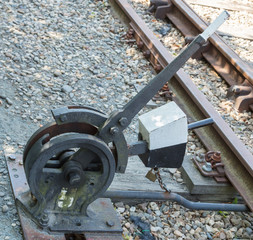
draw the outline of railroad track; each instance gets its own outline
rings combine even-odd
[[[194,130],[205,146],[209,150],[215,150],[219,149],[222,153],[225,170],[226,175],[231,182],[244,199],[251,210],[253,210],[253,191],[252,187],[253,179],[253,156],[218,113],[214,109],[204,96],[193,83],[187,74],[183,70],[179,70],[175,76],[168,83],[169,88],[174,94],[173,100],[178,103],[187,115],[190,121],[196,121],[208,118],[213,119],[214,124],[205,128]],[[125,21],[130,25],[132,37],[136,40],[137,45],[151,63],[155,69],[159,71],[171,62],[173,58],[161,43],[148,28],[132,8],[128,2],[124,0],[111,0],[112,4],[119,13],[121,17],[124,16]],[[216,70],[221,70],[220,66],[215,59],[217,56],[227,69],[225,74],[219,72],[228,82],[231,85],[243,83],[246,78],[248,82],[252,82],[252,70],[243,63],[239,57],[226,46],[225,49],[221,39],[215,34],[210,41],[212,45],[212,49],[207,58],[213,65]],[[194,36],[199,31],[206,27],[195,15],[193,23],[188,19],[187,24],[195,24],[187,27],[194,30],[187,35]],[[185,8],[184,2],[180,1],[171,1],[176,12],[180,10],[180,15],[179,19],[187,17],[182,9],[181,2]],[[177,22],[177,18],[170,12],[171,19]],[[184,25],[185,31],[188,31]],[[221,52],[217,53],[218,49]]]
[[[241,112],[245,110],[253,110],[253,95],[252,91],[253,81],[253,71],[250,66],[244,63],[235,52],[231,50],[218,34],[214,34],[209,40],[208,42],[194,57],[198,59],[204,58],[216,71],[227,83],[230,87],[229,95],[233,95],[236,97],[235,104],[235,108]],[[150,11],[155,13],[155,17],[163,20],[167,19],[175,25],[186,38],[186,42],[190,42],[193,38],[207,27],[207,23],[200,18],[183,0],[164,1],[158,0],[152,0],[150,6]],[[246,88],[247,92],[245,93]]]
[[[245,170],[247,168],[242,166],[238,160],[240,156],[244,160],[244,155],[241,156],[239,153],[235,151],[240,151],[238,149],[232,149],[232,144],[237,144],[238,146],[242,145],[238,139],[233,139],[234,135],[229,135],[232,136],[232,140],[228,136],[226,136],[227,132],[229,133],[233,132],[226,125],[222,125],[224,123],[220,122],[220,119],[217,113],[212,109],[211,105],[206,101],[205,97],[197,89],[191,81],[181,69],[178,74],[171,80],[169,88],[173,93],[173,100],[176,101],[178,104],[181,105],[182,109],[184,109],[188,113],[188,117],[191,123],[197,120],[208,118],[211,120],[212,123],[214,121],[214,124],[199,130],[199,133],[202,138],[203,143],[205,144],[208,150],[211,150],[218,146],[220,151],[220,147],[219,144],[224,144],[222,151],[225,151],[225,161],[228,161],[226,163],[230,163],[234,169],[231,170],[229,167],[228,172],[230,176],[234,176],[234,170],[237,168],[237,162],[239,170],[238,176],[235,176],[236,178],[241,174],[245,174]],[[128,40],[127,41],[134,43],[135,39],[137,40],[137,44],[139,48],[145,52],[146,58],[152,61],[151,61],[157,71],[159,71],[172,60],[172,57],[170,56],[167,51],[164,51],[163,46],[154,38],[150,40],[148,36],[150,32],[144,25],[138,25],[142,23],[135,14],[134,12],[126,2],[123,1],[112,1],[112,4],[115,4],[118,8],[121,9],[120,4],[121,3],[128,8],[124,10],[127,15],[122,15],[121,17],[124,17],[126,21],[131,27],[131,31],[129,33],[131,39]],[[122,196],[124,198],[127,199],[129,196],[130,198],[140,198],[142,196],[143,200],[147,201],[151,199],[161,200],[170,199],[181,203],[187,203],[184,205],[190,208],[192,207],[196,209],[225,210],[225,209],[235,210],[235,211],[245,211],[248,210],[245,205],[241,205],[242,208],[237,208],[241,204],[215,204],[203,203],[204,204],[196,202],[194,204],[191,201],[183,200],[182,196],[179,196],[176,191],[175,192],[173,188],[171,189],[174,192],[170,194],[169,193],[160,192],[160,193],[153,194],[151,186],[147,185],[141,186],[144,191],[127,191],[127,192],[122,191],[123,187],[124,181],[121,182],[122,183],[119,190],[121,190]],[[7,157],[7,161],[9,167],[10,176],[14,177],[12,178],[12,182],[18,183],[17,184],[24,184],[25,176],[20,175],[17,171],[17,168],[20,170],[24,168],[21,165],[25,163],[22,162],[21,156],[9,156]],[[100,86],[99,88],[102,89],[98,78],[104,78],[103,84],[104,84],[103,89],[106,89],[106,86],[112,84],[113,86],[114,82],[109,82],[108,84],[107,80],[111,81],[113,79],[110,77],[107,78],[105,74],[102,74],[100,76],[94,73],[95,69],[92,67],[89,69],[93,74],[88,74],[85,76],[88,77],[88,81],[86,83],[92,82],[92,77],[95,77],[97,81],[94,81],[97,85],[95,85],[95,89],[97,86]],[[251,204],[252,197],[250,190],[245,187],[245,184],[248,184],[244,182],[246,178],[246,181],[249,179],[250,182],[251,179],[247,178],[248,176],[245,176],[242,179],[235,179],[237,184],[236,187],[244,191],[248,191],[245,194],[244,198],[245,198],[249,207],[253,206]],[[66,9],[68,10],[65,12],[62,9],[59,9],[59,12],[57,10],[56,13],[59,13],[60,16],[64,16],[65,19],[66,16],[69,16],[70,20],[73,20],[75,16],[71,15],[76,12],[74,8],[74,11],[71,11],[70,15],[67,14],[69,13],[69,9],[71,9],[71,5],[67,5]],[[97,46],[95,44],[89,44],[85,42],[85,45],[83,46],[81,44],[82,50],[79,51],[79,48],[77,52],[83,52],[91,47],[91,50],[88,52],[87,55],[91,54]],[[3,218],[7,216],[5,214],[2,214],[1,223],[4,229],[3,233],[0,234],[1,237],[7,234],[12,234],[9,230],[8,226],[9,224],[5,224],[5,221],[2,221]],[[113,58],[113,54],[108,59],[105,53],[105,55],[103,55],[105,51],[106,52],[104,48],[102,49],[102,54],[100,56],[102,56],[103,60],[99,66],[100,67],[107,64],[106,60],[111,61]],[[22,134],[27,133],[28,134],[28,131],[25,131],[26,127],[25,125],[29,125],[27,128],[32,127],[33,124],[29,125],[29,121],[20,121],[21,118],[18,118],[22,125],[20,126],[25,126]],[[107,192],[108,195],[105,194],[105,197],[113,198],[113,194],[116,194],[116,198],[119,197],[119,191],[111,191],[111,189]],[[88,39],[92,39],[94,36],[103,36],[95,34],[95,29],[93,31],[89,32],[87,28],[83,31],[84,34],[88,32],[88,37],[92,37]],[[112,32],[116,30],[112,28],[112,29],[108,30],[109,34],[107,35],[106,44],[110,45],[113,34],[110,34],[111,30]],[[46,226],[48,222],[48,217],[47,214],[43,214],[40,223]],[[28,227],[28,235],[32,235],[31,239],[34,239],[32,228],[29,228],[30,225],[26,223],[21,225]],[[108,11],[103,11],[104,5],[99,5],[102,10],[98,12],[106,17],[110,15]],[[57,104],[62,103],[69,104],[68,94],[63,95],[66,96],[67,101],[64,101],[65,99],[59,98]],[[143,165],[139,167],[137,161],[133,161],[134,167],[135,169],[140,168],[143,172],[144,170]],[[14,73],[12,82],[19,85],[22,85],[23,78],[15,83],[15,77],[17,76]],[[49,106],[51,104],[55,107],[55,99],[46,99],[46,101]],[[62,239],[73,239],[75,236],[72,236],[72,234],[66,234],[65,236],[62,236]],[[3,213],[7,212],[9,204],[11,207],[12,204],[8,202],[2,209]],[[114,72],[112,73],[119,73],[119,71],[117,72],[117,62],[116,65],[109,65]],[[39,101],[36,101],[36,104],[33,104],[33,102],[29,102],[30,108],[28,104],[29,109],[33,109],[37,105]],[[132,182],[134,182],[134,185],[136,185],[137,179],[138,176],[130,175],[132,176]],[[82,25],[85,25],[85,22],[87,19],[85,18],[86,16],[84,13],[84,18],[78,19],[78,21],[81,20]],[[103,109],[103,105],[99,104],[99,98],[97,99],[98,102],[95,102],[96,107]],[[116,42],[119,43],[120,41],[120,33],[115,35]],[[15,218],[13,217],[12,213],[9,212],[8,215],[11,218],[11,220],[16,222],[16,215]],[[91,57],[96,57],[96,61],[99,62],[99,53],[96,53]],[[82,98],[79,99],[81,102],[89,102],[90,95],[83,101]],[[5,124],[8,125],[13,126],[17,121],[14,122],[14,124],[11,122],[8,117],[8,123]],[[4,180],[8,178],[8,176],[5,176],[6,174],[1,172],[1,176]],[[82,223],[75,221],[75,229],[76,227],[80,227]],[[15,230],[19,229],[20,222],[17,222],[17,227],[15,222],[15,225],[13,223],[12,226],[16,226]],[[54,10],[57,4],[54,3],[51,4],[48,2],[48,5],[50,5]],[[91,67],[93,64],[96,65],[97,63],[92,62],[90,58],[88,62]],[[58,79],[59,76],[59,72],[54,72],[54,77]],[[107,221],[106,225],[111,228],[114,225]],[[82,6],[82,3],[72,2],[73,5],[80,4],[77,6]],[[116,92],[118,92],[118,85],[112,89]],[[14,129],[15,133],[20,132],[20,130],[16,128],[16,125]],[[54,238],[50,231],[50,236],[48,236],[48,239],[53,239]],[[90,14],[89,19],[94,18],[94,13]],[[102,33],[105,29],[103,29],[103,25],[100,26],[99,30],[101,30]],[[35,83],[31,81],[29,88],[33,88],[33,84]],[[131,83],[131,90],[133,90],[133,93],[136,93],[133,86]],[[58,91],[57,88],[53,88],[51,93]],[[109,87],[107,92],[108,95],[115,95],[109,91]],[[99,91],[91,91],[92,94],[96,95]],[[120,91],[122,94],[120,97],[124,97],[125,91]],[[75,181],[70,175],[68,181]],[[43,5],[37,9],[40,11],[41,8],[43,9],[46,5]],[[79,26],[75,21],[75,24],[71,25],[72,28],[75,28],[75,25]],[[184,184],[178,184],[180,187],[186,188]],[[75,33],[78,34],[81,28],[77,27],[77,31]],[[11,107],[7,105],[9,101],[6,99],[6,108]],[[96,222],[96,224],[92,224],[95,225],[102,226],[105,223],[99,224]],[[71,95],[74,96],[74,94],[77,89],[71,92]],[[12,117],[13,115],[11,113],[14,110],[11,108],[9,110],[12,110],[9,112]],[[70,48],[76,49],[75,46],[71,44]],[[61,120],[66,120],[66,118],[64,119],[64,115],[60,117]],[[64,227],[69,225],[64,223],[64,224],[59,224]],[[78,56],[78,59],[87,60],[86,58],[82,59],[81,56]],[[22,97],[20,99],[15,97],[15,100],[19,99],[22,104]],[[29,15],[32,12],[31,9],[27,11]],[[76,41],[82,43],[83,38]],[[143,70],[144,74],[146,70],[146,64]],[[115,96],[110,100],[115,99],[116,102],[121,102],[114,98]],[[105,106],[106,111],[109,109],[109,106]],[[1,184],[6,184],[9,182],[1,182]],[[155,183],[154,185],[159,188],[159,185]],[[80,12],[77,11],[77,15],[80,16]],[[10,128],[6,127],[6,133]],[[143,58],[141,63],[146,62]],[[121,106],[117,105],[116,108],[120,108]],[[30,193],[28,198],[33,201],[34,199],[30,199]],[[60,42],[65,44],[70,42]],[[199,200],[197,196],[194,200]],[[43,73],[43,70],[37,70]],[[52,85],[49,85],[49,91]],[[52,183],[54,186],[56,185],[55,182]],[[26,183],[25,188],[29,186]],[[4,201],[10,198],[6,197]],[[7,56],[12,57],[9,53]],[[49,84],[52,84],[52,82],[48,81]],[[8,76],[8,84],[10,81]],[[78,88],[82,89],[82,87],[78,86]],[[0,168],[2,172],[4,168]],[[107,236],[107,238],[111,240],[111,238]],[[96,5],[93,5],[93,10]],[[47,68],[47,71],[49,71],[50,68]],[[124,82],[119,82],[124,85]],[[28,114],[31,117],[30,111]],[[10,134],[12,134],[12,131],[9,131]],[[128,145],[131,150],[131,145]],[[127,184],[129,184],[129,181],[126,181]],[[1,198],[4,195],[1,193]],[[124,30],[122,26],[122,33]],[[115,48],[117,50],[117,43]],[[5,108],[3,112],[6,113]],[[35,174],[35,176],[38,176],[39,174]],[[213,194],[211,197],[215,198]],[[23,100],[28,101],[26,98]],[[92,23],[97,21],[91,21]],[[163,53],[161,55],[159,51]],[[66,68],[66,71],[70,71]],[[101,96],[101,100],[104,96]],[[22,110],[25,106],[22,106]],[[19,146],[21,148],[23,144]],[[49,183],[46,180],[45,183]],[[146,192],[148,188],[149,192]],[[201,199],[203,202],[205,199]],[[62,81],[59,82],[61,85]],[[21,188],[18,187],[19,191]],[[149,48],[147,46],[152,46]],[[27,61],[29,63],[30,59]],[[123,61],[128,61],[129,59]],[[212,201],[211,198],[208,199]],[[11,237],[17,239],[16,237]],[[5,239],[10,239],[7,237]],[[60,44],[57,42],[57,45]],[[126,44],[123,45],[126,47]],[[121,52],[124,54],[124,51]],[[80,62],[77,63],[77,66]],[[44,81],[47,82],[47,79]],[[203,104],[206,105],[203,107]],[[204,109],[205,106],[207,109]],[[3,109],[0,109],[2,112]],[[158,180],[160,179],[157,176]],[[171,208],[170,211],[173,211]],[[85,4],[89,4],[87,2]],[[120,10],[122,14],[122,10]],[[110,24],[107,25],[112,26]],[[71,40],[73,36],[71,36]],[[138,53],[138,55],[142,55]],[[94,89],[94,85],[92,87]],[[93,99],[93,95],[91,99]],[[98,112],[95,113],[100,114]],[[37,121],[33,121],[37,123]],[[22,137],[25,138],[24,135]],[[139,161],[139,163],[143,164]],[[12,164],[16,164],[12,166]],[[101,218],[100,215],[98,217]],[[53,221],[57,223],[57,221]],[[39,237],[41,233],[39,233]],[[71,4],[68,2],[68,4]],[[20,12],[23,12],[22,10]],[[52,14],[52,16],[55,16]],[[17,34],[21,33],[19,32]],[[103,42],[100,40],[100,42]],[[92,47],[95,46],[95,48]],[[138,70],[135,71],[138,72]],[[3,79],[6,80],[6,78]],[[132,95],[129,98],[132,97]],[[133,132],[136,133],[136,131]],[[15,136],[15,139],[17,136]],[[117,179],[114,180],[117,181]],[[92,183],[92,185],[95,183]],[[7,187],[4,190],[7,189]],[[213,208],[210,207],[213,206]],[[173,225],[171,226],[173,228]],[[80,236],[83,239],[82,236]]]

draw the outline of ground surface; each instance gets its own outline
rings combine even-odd
[[[112,17],[108,1],[57,1],[41,0],[37,1],[27,0],[20,1],[12,0],[0,2],[1,20],[0,32],[2,37],[0,44],[0,77],[1,81],[0,88],[0,205],[2,213],[0,215],[0,239],[22,239],[18,218],[13,197],[11,192],[4,155],[4,151],[18,153],[22,153],[25,144],[34,131],[47,122],[52,120],[50,113],[50,109],[68,105],[89,105],[108,113],[123,106],[126,102],[136,94],[135,83],[140,83],[144,84],[154,77],[155,73],[136,47],[125,43],[124,35],[126,30],[119,20]],[[126,239],[131,239],[138,234],[137,224],[130,220],[130,216],[140,216],[152,226],[151,230],[157,239],[202,238],[249,238],[252,234],[253,215],[241,213],[228,215],[211,212],[189,211],[175,204],[168,203],[160,204],[153,203],[136,206],[128,206],[118,203],[117,210],[121,213]],[[191,152],[195,150],[204,151],[194,136],[188,137],[192,143],[187,151]],[[135,120],[127,131],[127,138],[131,139],[137,135],[137,126]],[[176,178],[180,178],[179,172]]]

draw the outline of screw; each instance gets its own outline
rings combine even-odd
[[[120,125],[123,127],[127,125],[128,123],[128,119],[126,117],[122,117],[119,121]]]
[[[60,118],[61,122],[63,122],[67,121],[67,116],[65,115],[61,115]]]
[[[110,220],[107,220],[106,222],[107,226],[112,227],[115,225],[114,221]]]
[[[110,133],[113,135],[115,135],[119,133],[119,128],[117,127],[113,127],[110,129]]]
[[[207,172],[211,172],[212,171],[212,167],[211,163],[207,162],[206,164],[202,166],[202,169]]]

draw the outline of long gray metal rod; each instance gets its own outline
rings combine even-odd
[[[187,61],[191,56],[199,50],[202,45],[217,29],[229,16],[229,15],[225,10],[216,20],[207,27],[205,31],[197,36],[186,49],[183,50],[170,64],[166,66],[162,72],[161,72],[153,79],[132,99],[126,104],[122,110],[116,113],[112,114],[109,118],[101,128],[99,132],[100,137],[105,141],[108,142],[112,141],[113,137],[110,133],[110,129],[117,126],[122,132],[129,124],[134,117],[163,86],[165,84],[173,77],[176,73]],[[123,118],[127,119],[126,120],[127,124],[119,124],[119,120]]]
[[[214,123],[214,120],[212,118],[208,118],[206,119],[205,119],[195,122],[188,124],[188,130],[192,130],[198,128],[210,125]]]
[[[246,205],[242,204],[234,204],[216,203],[212,203],[194,202],[190,201],[176,193],[160,192],[154,192],[134,191],[108,191],[104,193],[103,197],[108,198],[115,199],[113,200],[120,199],[138,199],[153,200],[151,201],[158,200],[166,201],[168,200],[176,202],[185,207],[189,209],[198,210],[220,211],[231,211],[238,212],[249,211],[249,209]]]

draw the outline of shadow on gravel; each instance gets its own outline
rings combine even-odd
[[[136,216],[130,216],[130,220],[135,224],[140,232],[138,235],[139,237],[139,239],[146,240],[155,240],[155,239],[154,235],[153,237],[150,231],[150,224],[141,220],[141,218]]]

